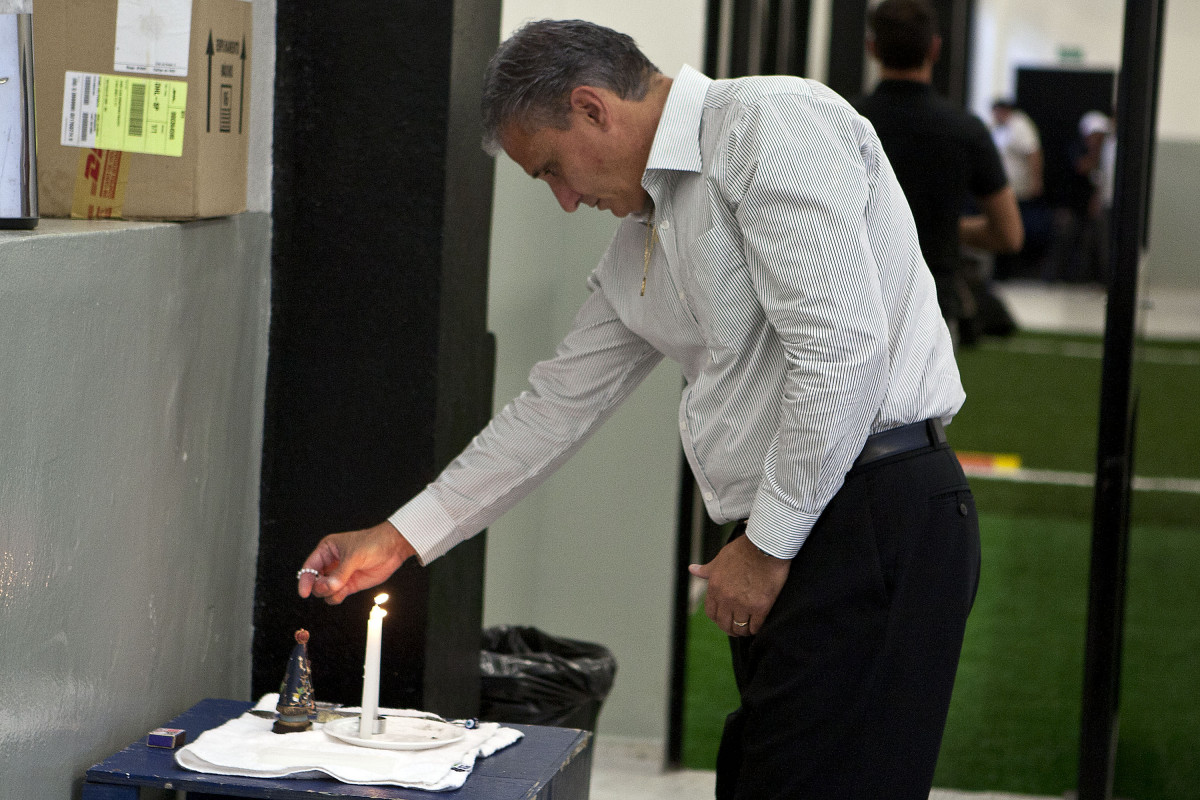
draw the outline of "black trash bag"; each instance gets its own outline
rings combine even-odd
[[[531,627],[497,626],[483,630],[480,658],[481,676],[481,719],[500,722],[548,725],[594,731],[602,703],[611,689],[616,671],[616,662],[612,653],[602,645],[553,636]]]

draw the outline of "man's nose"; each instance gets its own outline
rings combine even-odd
[[[555,179],[549,183],[551,189],[556,199],[564,210],[569,213],[575,211],[579,206],[582,196],[580,193],[574,191],[565,185],[562,181]]]

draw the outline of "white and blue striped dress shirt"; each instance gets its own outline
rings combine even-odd
[[[716,82],[685,66],[672,85],[642,181],[654,201],[657,241],[644,296],[640,294],[647,229],[645,217],[625,217],[589,282],[592,291],[554,357],[533,367],[529,389],[500,412],[435,482],[390,518],[426,563],[486,527],[563,463],[665,356],[679,363],[686,381],[678,415],[682,444],[711,516],[717,522],[748,518],[747,536],[762,550],[780,558],[794,557],[870,434],[935,416],[949,423],[965,396],[909,209],[871,125],[834,92],[816,82],[794,77],[760,77]]]

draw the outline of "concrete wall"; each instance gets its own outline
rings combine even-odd
[[[260,213],[184,225],[42,221],[35,233],[0,233],[0,590],[0,799],[71,798],[85,769],[206,696],[248,697],[251,611],[258,522],[257,496],[268,308],[269,217]]]
[[[620,664],[615,687],[600,716],[600,734],[662,741],[665,737],[673,558],[680,453],[676,417],[681,381],[677,365],[664,363],[578,455],[530,497],[494,525],[490,531],[485,600],[485,624],[532,624],[550,633],[602,643],[613,650]],[[613,216],[587,208],[565,215],[543,182],[533,181],[503,155],[497,162],[492,238],[489,327],[497,336],[498,356],[495,398],[500,406],[522,390],[533,362],[550,356],[586,295],[585,279],[596,264],[617,224]],[[506,0],[502,22],[504,36],[530,18],[585,18],[631,34],[662,71],[673,76],[685,62],[701,69],[705,3],[701,0],[674,0],[652,3],[613,3],[608,0]]]
[[[206,696],[249,698],[251,617],[258,532],[258,488],[269,303],[271,136],[275,0],[255,0],[248,207],[254,214],[183,224],[42,220],[34,232],[0,233],[0,800],[77,797],[84,770]]]

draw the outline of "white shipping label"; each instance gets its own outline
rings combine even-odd
[[[96,124],[96,116],[99,103],[100,83],[100,74],[67,71],[65,77],[61,140],[62,146],[91,147],[95,146]]]
[[[114,61],[114,71],[183,77],[187,75],[192,9],[192,0],[118,0]]]

